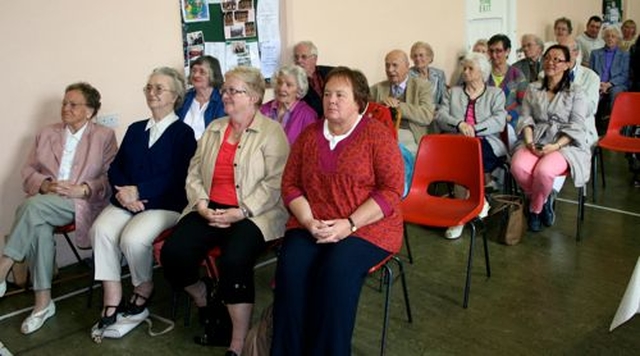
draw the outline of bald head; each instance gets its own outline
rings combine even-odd
[[[570,54],[570,64],[572,68],[578,60],[580,54],[580,50],[573,36],[567,36],[565,37],[560,39],[558,43],[560,45],[566,46],[569,50]]]
[[[385,57],[385,71],[388,79],[391,84],[399,84],[406,80],[409,70],[409,59],[406,53],[401,50],[397,49],[389,52]]]

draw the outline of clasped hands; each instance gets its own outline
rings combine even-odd
[[[207,220],[209,225],[213,227],[223,228],[227,228],[231,226],[231,224],[241,220],[245,218],[245,217],[241,209],[237,208],[219,209],[212,209],[208,207],[208,201],[201,200],[197,206],[197,210],[200,215],[206,220]]]
[[[74,184],[69,181],[65,180],[45,180],[42,184],[40,188],[40,192],[44,194],[56,194],[63,197],[74,198],[85,198],[85,187],[83,187],[83,184]]]
[[[146,200],[140,200],[137,186],[115,186],[117,191],[115,196],[118,202],[126,209],[131,212],[135,213],[140,212],[145,210],[145,206]]]
[[[313,219],[303,224],[316,240],[317,243],[336,243],[347,237],[351,234],[351,225],[347,219],[323,220]]]

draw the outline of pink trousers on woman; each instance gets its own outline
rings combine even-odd
[[[529,211],[538,214],[541,212],[546,199],[552,191],[554,178],[564,174],[567,170],[568,164],[563,156],[557,150],[551,153],[543,156],[537,156],[528,149],[523,147],[517,150],[513,156],[511,162],[511,171],[514,178],[519,185],[530,199]]]

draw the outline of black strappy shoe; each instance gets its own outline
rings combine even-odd
[[[131,299],[126,303],[123,311],[125,315],[136,315],[142,313],[148,306],[153,297],[154,293],[153,291],[147,298],[137,293],[133,292],[133,299]],[[138,299],[140,299],[144,302],[140,305],[137,304]]]
[[[108,306],[104,306],[103,312],[99,321],[98,322],[98,329],[102,329],[111,325],[115,324],[117,320],[117,315],[119,311],[120,307],[121,306],[116,306],[110,305]],[[114,311],[112,315],[107,315],[110,309],[114,309]]]

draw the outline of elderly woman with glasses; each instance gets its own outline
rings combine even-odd
[[[300,133],[309,125],[317,121],[317,113],[305,102],[302,99],[306,94],[309,88],[306,73],[303,68],[296,65],[290,65],[281,68],[276,72],[272,79],[275,95],[275,99],[262,105],[260,110],[262,114],[280,123],[286,134],[290,144],[293,144]]]
[[[267,243],[282,236],[288,215],[280,196],[282,174],[290,150],[287,138],[279,123],[266,117],[259,112],[265,89],[265,82],[259,70],[251,67],[238,67],[226,73],[221,91],[227,117],[214,121],[206,130],[191,161],[186,184],[188,204],[172,235],[166,241],[161,252],[161,260],[167,279],[174,288],[183,289],[191,296],[197,306],[205,326],[205,335],[195,339],[200,344],[228,345],[227,355],[240,355],[250,324],[255,295],[253,267],[258,257],[267,247]],[[231,341],[210,321],[222,315],[211,315],[210,311],[216,309],[209,299],[212,294],[212,284],[199,279],[199,268],[209,250],[219,246],[221,255],[216,262],[220,272],[218,293],[226,305],[232,324]]]
[[[186,93],[182,104],[176,111],[177,116],[190,126],[194,131],[196,140],[199,140],[206,128],[213,120],[224,116],[224,108],[219,90],[223,83],[223,79],[219,62],[215,57],[204,55],[190,62],[189,83],[193,86]]]
[[[107,179],[107,171],[116,154],[117,144],[114,132],[110,129],[96,124],[91,121],[97,114],[101,106],[101,95],[95,88],[86,83],[74,83],[66,88],[60,113],[62,122],[47,126],[38,133],[22,170],[23,188],[28,197],[17,210],[12,228],[0,259],[0,298],[6,293],[6,276],[15,262],[24,260],[29,263],[35,295],[35,305],[32,312],[22,323],[21,332],[27,334],[37,331],[57,311],[51,297],[51,288],[55,254],[54,227],[74,223],[76,242],[80,247],[89,247],[87,233],[91,224],[108,200],[110,189]]]
[[[534,232],[541,231],[542,225],[553,226],[555,219],[554,207],[549,196],[552,191],[554,178],[567,174],[569,169],[576,186],[583,186],[589,178],[591,153],[587,138],[586,118],[588,110],[588,104],[583,90],[572,85],[569,75],[570,71],[570,53],[567,47],[560,45],[553,45],[545,53],[543,57],[544,78],[539,82],[529,85],[523,104],[522,115],[517,127],[517,132],[521,138],[512,159],[511,171],[516,181],[529,199],[529,229]]]
[[[185,90],[184,77],[180,72],[168,67],[159,67],[152,72],[143,91],[152,116],[148,119],[135,122],[129,126],[118,152],[108,172],[109,181],[114,193],[111,197],[110,204],[100,214],[92,226],[90,234],[94,250],[95,268],[95,279],[103,282],[103,308],[100,319],[93,329],[92,333],[118,322],[118,311],[137,320],[144,319],[148,313],[147,307],[154,289],[152,274],[153,255],[152,242],[164,230],[174,225],[187,202],[184,190],[184,184],[190,159],[195,151],[196,143],[192,129],[178,118],[174,111],[182,102]],[[121,255],[127,260],[131,274],[131,281],[134,287],[132,297],[120,308],[122,296],[121,269]]]

